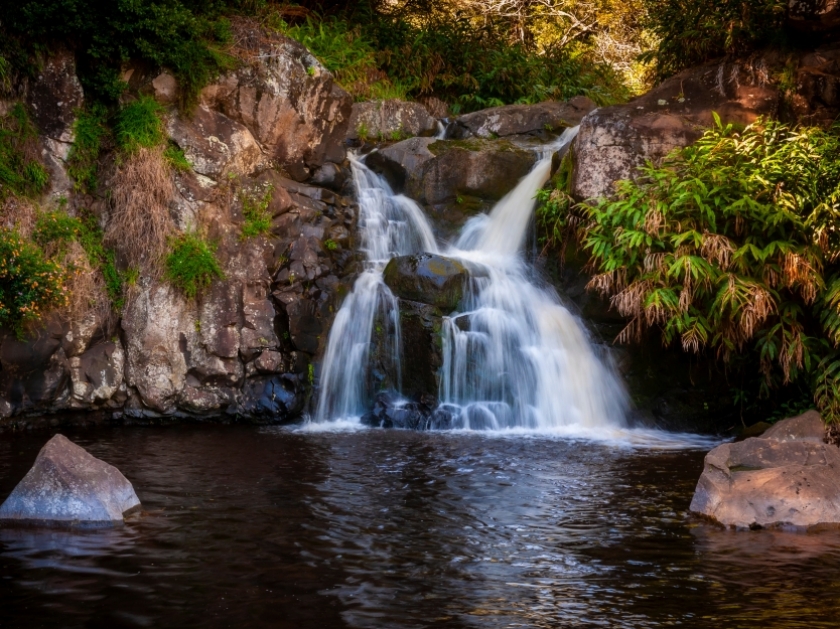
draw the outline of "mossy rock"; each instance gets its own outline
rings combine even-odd
[[[457,260],[434,254],[425,253],[414,255],[397,257],[390,261],[384,270],[384,281],[394,294],[401,299],[423,303],[437,307],[446,312],[454,310],[462,299],[470,274],[466,266]]]

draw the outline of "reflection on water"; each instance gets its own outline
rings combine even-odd
[[[70,435],[96,455],[118,466],[134,484],[146,510],[118,530],[80,532],[0,529],[0,627],[488,627],[830,627],[838,626],[840,534],[834,530],[808,535],[761,531],[735,534],[696,522],[685,514],[704,456],[699,448],[675,448],[687,439],[636,435],[632,448],[556,436],[455,434],[370,431],[311,433],[286,429],[181,427],[164,429],[128,428]],[[4,498],[31,464],[48,435],[0,439],[0,498]]]

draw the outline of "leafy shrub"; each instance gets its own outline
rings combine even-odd
[[[68,305],[68,298],[64,285],[66,277],[64,270],[57,264],[47,259],[41,249],[33,243],[24,239],[15,231],[0,228],[0,325],[9,326],[19,338],[23,337],[27,326],[38,321],[44,313],[54,308],[59,308]]]
[[[270,232],[272,215],[268,209],[273,193],[273,186],[269,185],[264,193],[262,197],[256,198],[247,194],[242,194],[241,199],[245,221],[242,226],[241,235],[242,240],[264,234]]]
[[[647,7],[647,27],[658,40],[656,48],[641,55],[644,60],[655,62],[657,74],[663,78],[691,66],[725,54],[739,54],[768,43],[780,43],[785,37],[783,26],[789,0],[645,0]]]
[[[166,270],[166,278],[175,286],[184,292],[187,297],[193,298],[202,290],[210,286],[214,278],[223,279],[224,275],[215,256],[215,246],[207,241],[195,232],[187,232],[173,239],[170,253],[165,262]]]
[[[97,176],[98,162],[102,146],[103,137],[108,133],[107,122],[107,111],[102,105],[96,104],[87,109],[79,111],[74,126],[74,141],[68,159],[68,173],[74,182],[74,189],[78,192],[95,192],[97,185]]]
[[[638,341],[648,329],[658,330],[665,345],[678,341],[685,351],[698,353],[708,348],[725,361],[747,354],[757,361],[764,376],[764,393],[771,386],[805,378],[816,393],[816,402],[828,421],[840,420],[840,275],[840,126],[828,132],[817,128],[793,128],[777,122],[760,120],[740,132],[716,119],[717,124],[694,145],[672,153],[659,167],[649,164],[640,169],[640,180],[618,182],[616,197],[595,203],[555,208],[561,228],[570,226],[591,256],[590,264],[597,272],[588,287],[611,297],[613,306],[631,321],[616,339],[621,342]]]
[[[37,131],[29,119],[25,109],[20,103],[16,103],[8,114],[0,119],[0,201],[11,195],[34,197],[43,192],[49,180],[48,173],[38,160]]]
[[[143,96],[124,106],[118,113],[115,129],[117,142],[121,149],[129,153],[135,152],[140,148],[153,148],[162,144],[166,138],[161,117],[164,110],[162,106],[149,96]]]
[[[37,72],[37,56],[49,42],[72,40],[76,46],[80,77],[87,96],[115,102],[126,86],[120,77],[121,64],[128,59],[141,59],[153,65],[171,68],[181,87],[182,108],[188,109],[196,103],[199,90],[222,69],[230,67],[231,59],[223,53],[231,38],[229,23],[222,14],[227,11],[263,4],[240,0],[142,0],[114,2],[101,2],[94,0],[41,0],[37,2],[4,3],[0,53],[21,72],[33,75]]]
[[[534,103],[550,99],[564,100],[583,93],[603,105],[629,96],[616,72],[606,65],[594,62],[568,48],[551,45],[540,53],[522,43],[512,43],[505,31],[489,26],[481,29],[465,17],[451,16],[445,19],[424,21],[369,11],[352,16],[341,14],[322,19],[311,17],[296,25],[291,25],[276,16],[267,23],[305,44],[337,78],[341,84],[359,99],[384,98],[413,99],[432,96],[448,102],[455,113],[511,103]]]

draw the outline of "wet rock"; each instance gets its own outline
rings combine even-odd
[[[367,166],[385,177],[394,190],[401,191],[405,189],[407,181],[412,178],[416,181],[420,181],[423,167],[428,161],[433,160],[436,156],[427,148],[432,144],[438,141],[434,138],[424,137],[414,137],[373,152],[368,155],[365,161]]]
[[[451,128],[447,130],[447,137],[464,138],[473,136],[483,138],[492,138],[559,130],[578,125],[584,116],[596,108],[596,104],[587,97],[579,96],[567,102],[558,102],[550,101],[532,105],[512,105],[490,108],[470,113],[459,117]]]
[[[712,518],[724,525],[741,529],[776,526],[810,527],[815,525],[840,523],[840,448],[822,442],[825,428],[818,414],[812,411],[801,416],[781,421],[759,438],[749,438],[741,442],[721,444],[706,455],[703,470],[690,507],[691,511]]]
[[[384,273],[384,282],[398,298],[432,305],[446,311],[453,311],[462,299],[466,285],[470,277],[470,270],[460,261],[435,254],[425,253],[393,258],[386,267]]]
[[[347,139],[356,140],[361,137],[379,140],[400,139],[410,136],[427,136],[434,135],[437,130],[437,120],[430,115],[428,111],[422,104],[415,102],[408,102],[395,99],[391,100],[362,102],[353,104],[351,116],[347,134]]]
[[[140,507],[140,503],[130,482],[114,467],[94,457],[62,435],[56,435],[41,450],[33,466],[0,507],[0,522],[7,525],[16,523],[25,524],[76,526],[108,526],[122,523],[125,514]]]
[[[69,359],[73,398],[76,402],[91,405],[100,404],[108,401],[117,393],[123,381],[124,369],[124,352],[121,344],[109,341],[96,344],[79,357],[74,357]]]
[[[443,322],[441,310],[433,306],[406,300],[400,299],[399,304],[401,356],[401,390],[405,395],[418,399],[428,398],[436,400],[439,392],[439,372],[443,364],[442,330]]]
[[[298,376],[291,374],[284,374],[271,377],[258,377],[249,379],[245,385],[242,396],[242,400],[237,409],[237,413],[252,420],[267,423],[279,423],[295,419],[303,410],[306,400],[306,389]]]
[[[466,140],[462,141],[439,141],[428,146],[428,150],[435,155],[435,159],[425,162],[419,173],[412,173],[406,185],[406,192],[423,203],[434,204],[457,202],[459,196],[473,196],[484,200],[497,201],[513,189],[520,179],[530,171],[536,161],[535,153],[521,149],[505,141]]]
[[[386,391],[378,394],[370,411],[361,418],[361,423],[372,427],[417,430],[445,430],[451,427],[451,418],[450,413],[447,409],[439,407],[434,397],[424,396],[418,400],[408,400],[393,391]]]

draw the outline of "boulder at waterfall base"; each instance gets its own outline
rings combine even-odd
[[[827,524],[840,524],[840,448],[823,442],[825,427],[818,413],[810,411],[804,415],[779,422],[759,438],[749,438],[741,442],[721,444],[706,455],[703,470],[690,506],[691,511],[709,517],[726,526],[741,529],[780,526],[808,527]]]
[[[96,458],[61,434],[53,437],[41,450],[33,466],[0,507],[0,523],[57,526],[108,526],[122,523],[125,514],[140,507],[140,503],[131,484],[115,467]]]

